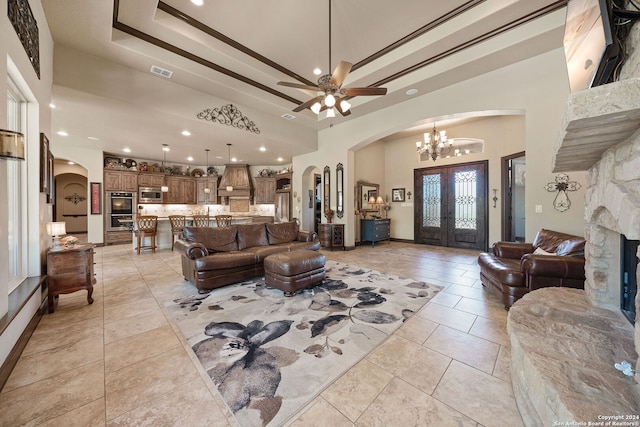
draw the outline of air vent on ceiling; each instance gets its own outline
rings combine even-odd
[[[292,120],[295,119],[295,116],[291,114],[287,113],[286,113],[281,116],[281,117],[288,120]]]
[[[150,72],[161,76],[167,78],[171,78],[173,73],[174,72],[160,67],[158,66],[152,65],[150,69]]]

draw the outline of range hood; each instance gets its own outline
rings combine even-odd
[[[249,170],[249,165],[245,164],[226,164],[224,171],[218,186],[218,196],[225,197],[232,197],[253,198],[253,185]],[[227,188],[232,188],[232,190],[228,192]]]

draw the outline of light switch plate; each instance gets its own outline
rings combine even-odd
[[[542,211],[542,205],[535,205],[535,213],[542,213],[543,209]]]

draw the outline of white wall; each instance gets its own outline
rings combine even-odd
[[[405,102],[323,130],[319,134],[319,151],[294,158],[294,174],[312,165],[330,164],[333,168],[338,161],[345,165],[345,188],[353,188],[356,179],[353,152],[383,137],[412,126],[426,119],[447,116],[465,112],[495,110],[522,110],[524,114],[524,146],[527,152],[526,238],[530,241],[538,230],[544,227],[579,235],[584,235],[583,203],[584,199],[584,172],[569,173],[571,179],[580,182],[583,189],[570,195],[574,204],[572,209],[561,214],[552,208],[553,196],[544,189],[545,184],[554,180],[555,176],[551,170],[551,153],[563,114],[568,90],[568,82],[564,54],[561,48],[424,95],[412,98]],[[403,186],[410,188],[415,158],[415,142],[398,148],[407,151],[406,156],[399,155],[404,161],[385,168],[385,187]],[[500,188],[500,163],[492,158],[489,167],[489,188]],[[346,224],[346,245],[353,245],[355,238],[354,216],[346,216],[341,222]],[[500,237],[500,219],[498,215],[490,215],[490,242]],[[390,177],[386,174],[390,170],[405,170],[406,175]],[[497,150],[504,155],[519,151],[521,147],[505,150],[502,146]],[[534,214],[535,204],[543,205],[543,214]],[[353,206],[353,194],[347,194],[346,206]],[[392,210],[389,214],[396,215],[397,211]],[[493,132],[503,132],[502,127]],[[403,228],[401,236],[407,236]]]
[[[36,74],[7,15],[7,2],[0,2],[0,76],[0,124],[0,128],[6,128],[7,110],[7,77],[8,73],[16,82],[20,90],[29,100],[26,139],[26,161],[22,164],[27,168],[26,188],[27,202],[25,207],[27,226],[27,276],[40,276],[44,254],[51,240],[45,233],[45,223],[51,220],[51,206],[46,204],[44,194],[39,193],[39,159],[40,155],[39,132],[49,135],[51,116],[49,105],[51,97],[53,50],[53,41],[39,0],[28,1],[38,25],[39,37],[40,79]],[[36,293],[9,327],[0,337],[0,365],[4,362],[7,355],[34,314],[39,305],[40,293]],[[7,249],[8,243],[6,231],[7,217],[7,203],[0,203],[0,317],[7,313],[8,303]],[[6,176],[0,176],[0,185],[6,185]],[[0,174],[7,173],[3,163],[0,167]],[[8,161],[0,159],[0,163]]]

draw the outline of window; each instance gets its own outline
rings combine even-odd
[[[26,222],[24,208],[26,196],[24,191],[25,173],[26,168],[23,161],[5,160],[6,170],[7,199],[14,203],[7,203],[8,272],[9,293],[19,285],[26,277],[26,263],[27,259],[26,250]],[[7,104],[7,126],[9,130],[25,133],[26,125],[26,101],[13,82],[9,79],[8,83]]]

